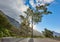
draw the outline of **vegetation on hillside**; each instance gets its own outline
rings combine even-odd
[[[18,36],[19,32],[18,34],[19,30],[12,25],[9,21],[7,17],[6,17],[2,11],[0,11],[0,37],[9,37]]]
[[[43,35],[48,38],[53,38],[54,36],[53,35],[53,31],[51,31],[45,28],[43,32],[42,30]]]

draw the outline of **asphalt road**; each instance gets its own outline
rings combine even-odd
[[[26,38],[23,40],[18,42],[60,42],[60,41],[48,38]]]
[[[44,39],[39,38],[35,38],[34,41],[35,42],[60,42],[60,41],[55,40],[48,38],[42,38]]]
[[[4,39],[0,42],[60,42],[60,41],[48,38],[16,38],[10,39],[11,38],[7,39]]]

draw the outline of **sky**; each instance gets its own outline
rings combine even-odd
[[[60,0],[0,0],[0,10],[1,10],[7,15],[13,18],[19,22],[20,22],[19,14],[20,16],[21,14],[24,15],[25,14],[24,11],[26,11],[28,7],[29,7],[34,10],[36,5],[40,5],[38,4],[43,5],[46,3],[50,3],[50,6],[48,6],[48,11],[49,9],[52,13],[53,14],[45,15],[42,17],[42,22],[37,23],[39,24],[34,25],[34,29],[40,31],[40,32],[44,30],[44,28],[46,28],[53,31],[60,33]],[[41,4],[39,3],[42,2]]]

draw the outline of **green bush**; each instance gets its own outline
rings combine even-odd
[[[45,28],[43,32],[42,30],[43,35],[48,38],[53,38],[53,32]]]
[[[0,32],[0,38],[4,37],[3,36],[3,32],[1,30]]]

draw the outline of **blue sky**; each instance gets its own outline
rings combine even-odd
[[[37,25],[38,30],[41,31],[45,28],[46,28],[53,31],[58,32],[60,33],[60,0],[54,0],[53,4],[52,2],[48,9],[53,13],[51,14],[46,16],[46,15],[42,18],[42,22],[41,22],[38,24]]]
[[[34,25],[36,30],[41,31],[44,30],[44,28],[46,28],[53,31],[55,31],[60,33],[60,0],[44,0],[44,3],[41,3],[44,4],[46,1],[47,3],[51,3],[50,6],[48,7],[48,10],[50,10],[52,12],[52,14],[46,15],[43,16],[43,18],[42,18],[42,22],[39,23],[35,25]],[[38,0],[36,0],[34,1],[34,0],[30,0],[30,1],[29,0],[6,0],[4,1],[4,0],[0,0],[0,10],[4,11],[5,14],[13,18],[16,20],[20,22],[20,18],[19,17],[20,14],[24,14],[23,11],[26,11],[28,7],[30,6],[30,8],[35,9],[31,7],[35,7],[35,5]],[[41,1],[41,0],[40,0]],[[31,5],[31,6],[30,5]]]

